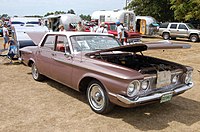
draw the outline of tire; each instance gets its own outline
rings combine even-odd
[[[168,40],[170,37],[169,33],[163,33],[163,35],[162,35],[164,40]]]
[[[193,42],[197,42],[199,40],[198,36],[199,35],[194,34],[190,35],[190,41]]]
[[[44,76],[40,74],[34,62],[32,65],[32,76],[34,80],[39,81],[43,81],[44,80]]]
[[[90,106],[93,111],[99,114],[104,114],[108,113],[112,110],[114,106],[110,101],[108,97],[108,95],[106,91],[105,90],[104,86],[99,82],[95,80],[94,80],[90,82],[87,89],[87,94],[86,92],[87,96],[88,102]]]

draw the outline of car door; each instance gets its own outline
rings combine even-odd
[[[178,29],[177,36],[180,37],[187,37],[188,35],[188,29],[185,24],[180,24],[178,25]]]
[[[170,30],[170,36],[172,37],[177,35],[177,24],[171,24],[170,27],[169,32]]]
[[[68,86],[73,86],[71,85],[72,73],[72,66],[73,58],[71,54],[71,49],[70,51],[68,40],[66,36],[64,35],[57,35],[56,38],[56,44],[54,48],[53,54],[52,56],[53,62],[51,66],[51,76],[56,80]]]
[[[52,60],[53,48],[54,50],[55,45],[55,41],[56,35],[47,35],[39,48],[36,54],[37,58],[36,56],[37,59],[36,64],[40,73],[46,76],[51,77],[50,68],[51,65],[53,61]]]

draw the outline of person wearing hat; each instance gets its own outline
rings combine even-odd
[[[64,30],[64,25],[59,25],[59,32],[66,32],[65,28]]]
[[[3,46],[5,50],[6,48],[6,44],[8,44],[9,38],[9,33],[7,28],[7,24],[4,24],[3,29],[3,33],[4,43]]]
[[[123,46],[125,37],[124,35],[124,31],[125,29],[124,28],[119,21],[116,22],[117,28],[117,38],[122,44]]]
[[[100,25],[100,26],[96,31],[96,33],[108,33],[106,26],[108,26],[104,24],[106,23],[102,22]]]

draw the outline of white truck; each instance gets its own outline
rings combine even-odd
[[[82,21],[80,17],[76,15],[72,14],[61,14],[57,15],[52,15],[48,16],[43,19],[44,25],[48,27],[49,30],[54,31],[58,31],[59,29],[59,25],[63,25],[65,29],[65,30],[69,31],[73,31],[77,25],[79,21]]]

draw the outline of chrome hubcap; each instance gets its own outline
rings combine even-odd
[[[100,86],[97,84],[93,84],[89,87],[88,96],[89,102],[93,109],[98,110],[100,110],[104,107],[105,103],[105,96],[103,91],[101,87],[102,86]]]
[[[33,64],[32,71],[33,78],[36,79],[38,78],[38,72],[36,67],[35,64]]]
[[[197,38],[196,37],[192,37],[191,40],[192,42],[196,42]]]
[[[164,39],[168,39],[169,38],[168,34],[165,34],[164,37]]]

